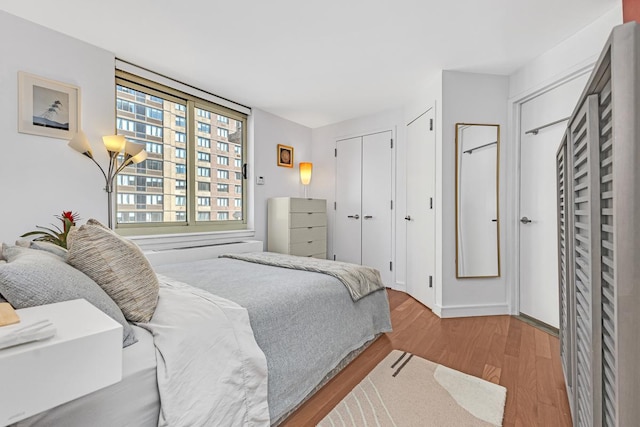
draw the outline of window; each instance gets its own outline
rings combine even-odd
[[[163,129],[160,127],[152,125],[145,125],[145,132],[148,136],[159,137],[157,138],[162,138],[163,134]]]
[[[237,181],[242,180],[242,173],[236,171],[235,174],[235,180]]]
[[[163,152],[163,145],[158,143],[150,142],[146,142],[145,144],[145,148],[148,153],[162,154]]]
[[[135,132],[136,127],[134,121],[118,118],[117,121],[116,126],[118,130],[122,130],[131,132]]]
[[[238,198],[237,198],[235,199],[234,200],[234,206],[237,207],[242,207],[242,199]]]
[[[135,113],[135,103],[120,99],[117,99],[117,104],[116,108],[119,110],[124,112]]]
[[[242,151],[242,147],[238,145],[234,145],[234,151],[236,155],[241,155]]]
[[[207,133],[211,133],[211,126],[208,124],[200,122],[197,122],[197,130],[200,132]]]
[[[161,171],[163,170],[162,163],[163,165],[162,161],[148,159],[143,162],[139,163],[137,166],[138,172],[142,173],[146,170]]]
[[[198,108],[196,108],[197,115],[200,117],[204,117],[205,118],[210,119],[211,115],[212,114],[208,111]]]
[[[119,193],[118,192],[117,199],[117,203],[120,204],[124,204],[131,205],[135,204],[135,194]]]
[[[117,227],[128,229],[125,234],[134,234],[143,230],[138,225],[149,221],[155,225],[144,229],[144,233],[182,233],[186,231],[208,231],[242,229],[246,228],[245,211],[247,202],[243,200],[242,187],[247,181],[239,178],[238,172],[246,160],[242,158],[243,148],[240,155],[233,154],[229,160],[230,145],[244,147],[245,139],[246,115],[152,81],[116,70],[116,128],[128,141],[144,145],[149,157],[141,163],[128,166],[116,178],[116,201]],[[225,212],[211,212],[211,207],[219,204]],[[212,147],[211,135],[220,140]],[[211,168],[212,163],[226,169]],[[239,188],[230,198],[225,196]],[[236,197],[242,202],[237,206]]]
[[[240,185],[235,185],[235,193],[238,194],[242,194],[242,186]]]
[[[146,195],[145,201],[147,205],[157,205],[162,204],[163,200],[163,196],[161,195]]]
[[[157,178],[147,177],[142,179],[146,180],[145,181],[146,187],[161,188],[163,187],[163,178]]]
[[[163,120],[163,111],[155,108],[147,107],[146,108],[146,116],[149,118],[157,120]]]
[[[135,176],[127,175],[117,175],[117,185],[126,186],[131,186],[135,185],[136,181],[136,177]]]

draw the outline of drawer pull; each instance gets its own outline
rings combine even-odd
[[[309,241],[306,243],[310,244],[314,241]]]

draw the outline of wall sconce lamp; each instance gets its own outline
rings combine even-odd
[[[91,147],[84,132],[79,130],[67,144],[73,149],[91,159],[98,167],[102,173],[105,179],[105,186],[104,190],[107,192],[108,206],[108,227],[113,230],[113,215],[112,202],[113,182],[116,175],[129,165],[139,163],[143,161],[147,158],[147,153],[144,145],[130,142],[126,140],[124,136],[120,135],[104,136],[102,139],[110,158],[108,170],[106,172],[100,164],[94,159]],[[122,163],[118,166],[118,159],[120,155],[123,155]]]
[[[304,197],[307,198],[308,186],[311,180],[312,170],[313,166],[311,162],[299,162],[300,178],[301,182],[304,186]]]

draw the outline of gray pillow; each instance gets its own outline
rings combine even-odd
[[[45,251],[14,246],[10,247],[3,244],[3,255],[8,262],[0,264],[0,293],[16,309],[25,308],[83,298],[112,318],[123,325],[123,348],[137,342],[134,332],[113,300],[92,280],[87,276],[66,263],[58,256]]]
[[[90,277],[109,295],[122,311],[126,319],[132,322],[149,322],[155,310],[158,298],[159,284],[156,274],[140,249],[131,241],[121,237],[95,220],[90,218],[87,223],[76,229],[71,230],[68,237],[69,250],[67,262]]]

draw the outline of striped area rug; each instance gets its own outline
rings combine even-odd
[[[317,425],[322,427],[373,426],[377,427],[450,426],[501,426],[502,422],[506,397],[506,389],[501,386],[445,367],[408,353],[394,350]]]

